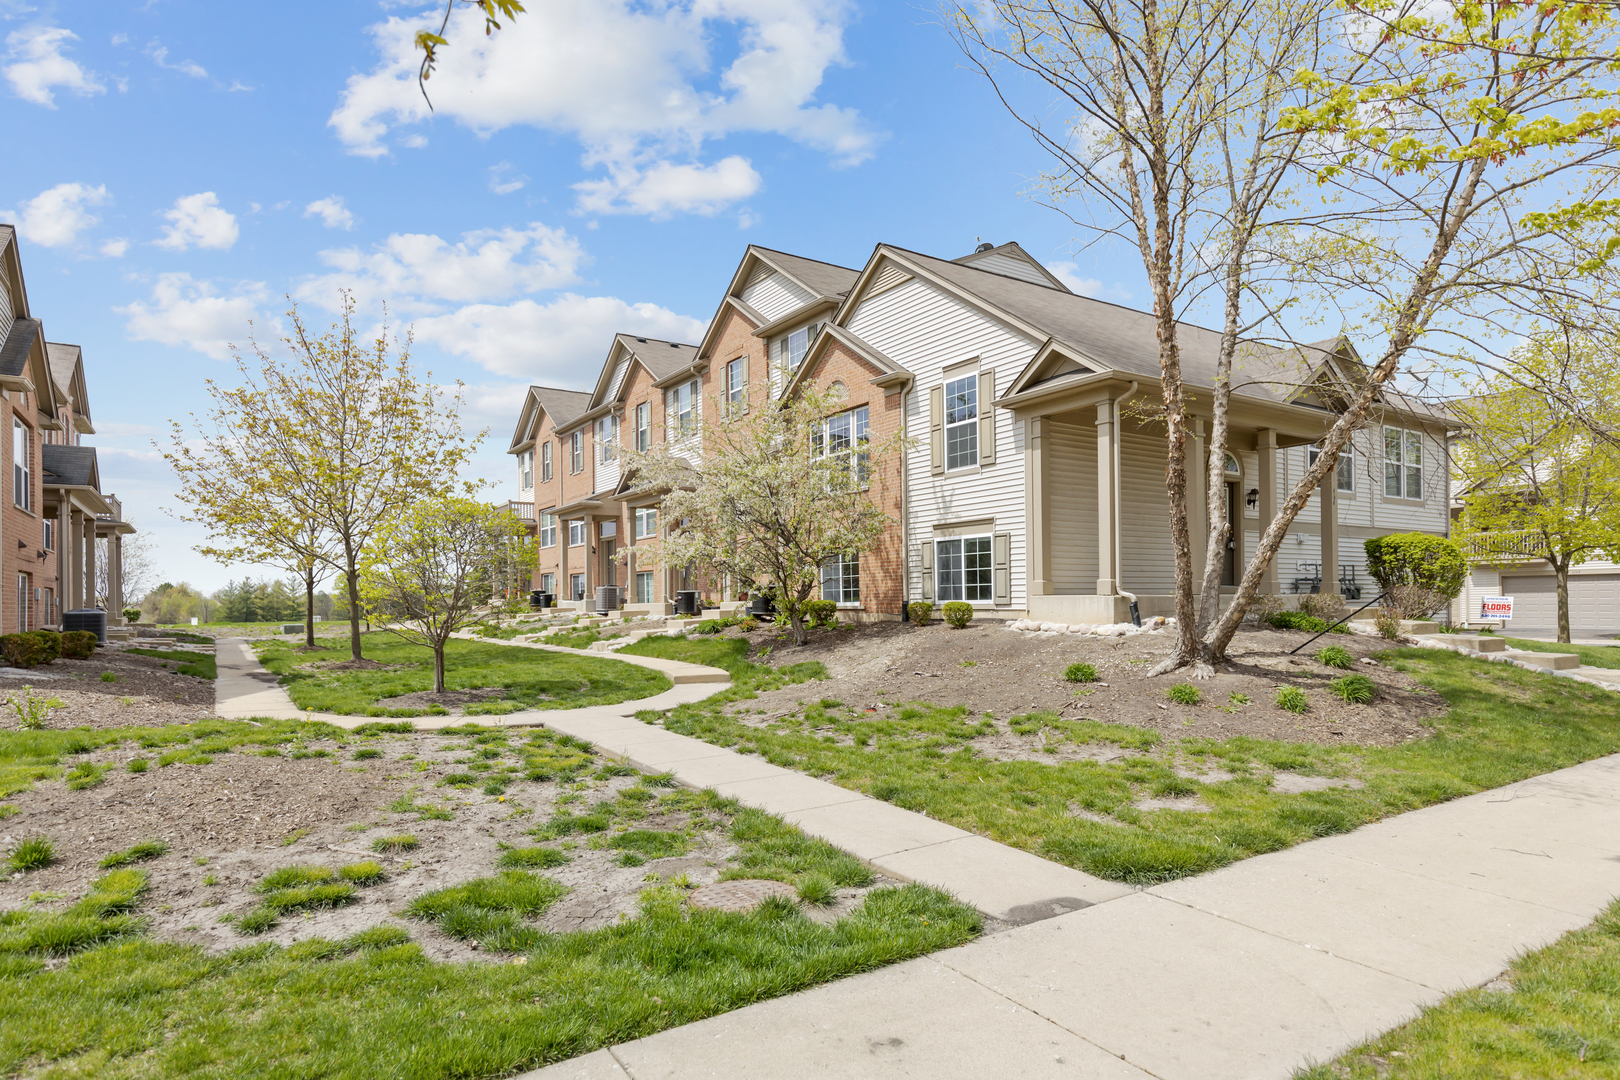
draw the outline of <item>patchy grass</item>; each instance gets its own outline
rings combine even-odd
[[[505,700],[483,707],[482,712],[502,712],[525,708],[552,709],[614,703],[654,695],[670,687],[669,679],[657,672],[605,658],[587,657],[459,639],[448,642],[446,658],[446,688],[452,690],[499,687],[507,691]],[[334,658],[299,652],[289,644],[275,640],[256,644],[261,663],[278,674],[298,708],[349,715],[410,716],[429,714],[430,707],[393,708],[377,704],[383,699],[433,689],[432,650],[403,642],[392,634],[376,632],[362,635],[362,656],[389,666],[385,669],[337,671],[307,666]]]
[[[1241,738],[1166,740],[1151,730],[1037,713],[1007,718],[1014,734],[1043,735],[1047,745],[1076,748],[1109,744],[1135,753],[1114,760],[994,761],[974,750],[974,739],[996,732],[991,720],[954,709],[912,703],[868,715],[832,702],[811,703],[792,714],[751,725],[723,710],[762,691],[820,675],[817,664],[772,670],[746,661],[746,643],[739,640],[648,638],[628,650],[725,667],[734,684],[716,697],[663,714],[642,712],[641,719],[814,775],[1103,877],[1146,884],[1199,873],[1259,854],[1620,751],[1620,696],[1594,687],[1436,650],[1408,649],[1384,654],[1383,660],[1437,690],[1450,705],[1427,737],[1397,746],[1337,746]],[[1285,795],[1271,788],[1273,773],[1280,771],[1359,779],[1364,785]],[[1136,808],[1137,800],[1164,795],[1197,795],[1210,812]],[[1218,768],[1233,778],[1207,782],[1177,774]],[[1235,698],[1222,708],[1241,709],[1246,703]]]
[[[1550,653],[1574,653],[1580,656],[1582,665],[1614,669],[1620,668],[1620,646],[1604,646],[1572,645],[1524,639],[1506,638],[1508,647],[1517,650]]]
[[[169,846],[166,842],[159,840],[149,840],[141,842],[121,851],[109,854],[100,861],[99,866],[104,869],[126,866],[137,862],[159,857],[168,852]]]
[[[133,648],[126,648],[127,653],[157,658],[166,661],[165,665],[180,674],[207,679],[217,679],[216,658],[212,655],[180,650],[168,650]]]
[[[1327,1063],[1298,1073],[1298,1080],[1450,1080],[1457,1078],[1519,1077],[1610,1078],[1620,1075],[1620,1034],[1614,1018],[1620,1009],[1620,901],[1616,901],[1589,927],[1572,932],[1550,946],[1519,958],[1508,971],[1506,988],[1478,988],[1455,993],[1422,1013],[1418,1018]]]

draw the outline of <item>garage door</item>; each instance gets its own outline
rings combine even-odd
[[[1620,629],[1620,574],[1571,575],[1569,582],[1571,628],[1599,631]],[[1549,576],[1506,577],[1502,579],[1502,595],[1514,597],[1515,602],[1513,626],[1537,629],[1556,628],[1556,581]]]

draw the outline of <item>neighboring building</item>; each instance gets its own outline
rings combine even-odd
[[[724,596],[726,583],[684,581],[612,561],[622,544],[657,543],[656,494],[637,496],[620,481],[615,449],[626,439],[698,456],[702,411],[792,394],[801,384],[843,385],[844,401],[828,430],[909,435],[914,448],[873,472],[872,495],[895,519],[883,544],[825,572],[823,592],[856,618],[898,617],[909,599],[966,600],[990,615],[1072,622],[1121,622],[1133,593],[1148,616],[1173,611],[1173,567],[1164,484],[1165,441],[1151,404],[1159,399],[1157,342],[1151,315],[1075,295],[1015,243],[946,261],[880,243],[860,271],[749,246],[701,343],[695,347],[618,335],[590,396],[532,387],[510,450],[522,460],[548,437],[572,480],[534,488],[542,566],[564,598],[588,595],[597,583],[627,583],[630,602],[657,610],[682,586]],[[1388,532],[1447,530],[1446,419],[1421,405],[1390,394],[1375,426],[1358,434],[1342,465],[1294,522],[1263,591],[1333,591],[1340,580],[1368,584],[1362,540]],[[1235,367],[1225,491],[1237,527],[1226,563],[1227,583],[1234,582],[1258,538],[1365,369],[1350,343],[1339,338],[1293,351],[1246,345]],[[1194,411],[1210,399],[1219,334],[1185,325],[1181,334],[1183,366]],[[1203,492],[1205,418],[1196,419],[1188,463],[1192,490]],[[1192,511],[1195,559],[1203,559],[1206,514],[1199,498]],[[565,416],[551,422],[546,395]]]
[[[2,454],[6,471],[0,523],[0,633],[60,626],[63,611],[92,606],[98,597],[98,551],[102,554],[110,625],[123,622],[121,538],[135,530],[124,520],[118,499],[102,493],[94,448],[80,445],[81,435],[94,434],[80,346],[47,342],[42,323],[30,313],[14,228],[0,224],[0,427],[10,433]]]

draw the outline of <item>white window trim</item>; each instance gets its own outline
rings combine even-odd
[[[961,533],[954,535],[934,535],[930,541],[934,544],[933,561],[933,572],[934,576],[933,589],[934,602],[938,605],[950,602],[942,597],[939,577],[942,567],[938,548],[940,543],[958,541],[963,544],[965,562],[965,548],[967,540],[980,539],[989,540],[991,547],[991,560],[990,598],[982,600],[964,600],[975,607],[995,608],[994,565],[994,533],[974,531]],[[964,577],[963,590],[965,594],[965,564],[963,570]]]
[[[585,546],[588,539],[588,530],[584,519],[571,519],[567,521],[568,535],[568,547]],[[580,539],[576,542],[574,538],[576,526],[578,528]]]
[[[649,403],[643,402],[635,406],[634,415],[636,447],[639,452],[648,452],[651,448],[651,427],[650,420],[651,412]]]
[[[549,482],[552,478],[552,443],[549,439],[542,444],[540,482]]]
[[[980,408],[981,404],[978,400],[978,369],[976,364],[970,368],[964,368],[946,376],[942,384],[942,420],[941,436],[944,441],[945,473],[963,474],[970,469],[976,470],[980,467],[981,449],[978,445]],[[965,380],[970,382],[974,399],[973,415],[970,419],[949,422],[950,400],[949,385]],[[974,444],[973,461],[953,466],[950,462],[950,434],[952,429],[969,426],[973,432]]]
[[[640,507],[634,508],[632,517],[634,538],[638,540],[645,539],[655,539],[658,535],[658,524],[657,520],[658,508],[654,507]],[[643,531],[644,522],[649,514],[652,518],[652,527],[650,531]]]
[[[1417,504],[1425,503],[1428,498],[1428,485],[1426,473],[1428,450],[1426,446],[1424,433],[1420,430],[1402,428],[1392,425],[1384,425],[1381,434],[1384,440],[1383,453],[1385,470],[1382,489],[1384,498]],[[1401,456],[1398,462],[1391,462],[1388,457],[1388,432],[1400,432],[1400,448]],[[1392,495],[1388,489],[1388,467],[1392,463],[1399,467],[1398,475],[1401,491]],[[1420,459],[1415,467],[1407,462],[1407,451],[1411,436],[1417,437]],[[1417,468],[1422,491],[1417,496],[1409,495],[1410,486],[1408,482],[1409,470]]]
[[[1335,471],[1335,492],[1353,495],[1356,491],[1355,478],[1354,455],[1350,450],[1341,450],[1339,456],[1339,465]],[[1321,453],[1316,447],[1307,447],[1307,469],[1314,466],[1316,457]],[[1346,472],[1351,483],[1346,487],[1339,484]],[[1350,462],[1349,470],[1344,469],[1344,462]]]
[[[836,557],[840,567],[853,560],[856,568],[856,598],[852,600],[841,599],[835,602],[839,609],[859,609],[864,604],[860,595],[861,589],[860,554],[855,552],[852,560],[842,555]],[[820,590],[820,599],[826,600],[826,569],[828,564],[832,563],[834,559],[829,559],[823,566],[822,586]],[[839,577],[839,595],[843,596],[843,575],[840,568]]]
[[[558,520],[555,514],[547,512],[542,512],[537,523],[537,531],[540,548],[558,547]],[[545,540],[548,530],[551,538],[549,543]]]

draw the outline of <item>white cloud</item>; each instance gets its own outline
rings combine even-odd
[[[80,233],[97,223],[100,219],[87,211],[86,207],[104,205],[110,197],[104,184],[94,187],[81,183],[61,183],[24,202],[18,211],[0,211],[0,215],[16,221],[19,232],[24,239],[48,248],[64,247],[76,242]]]
[[[581,187],[583,201],[604,201],[618,212],[670,213],[687,204],[706,214],[724,200],[741,198],[758,185],[758,173],[741,157],[710,166],[700,161],[704,143],[738,132],[772,132],[829,153],[838,165],[853,165],[871,156],[879,139],[856,110],[814,102],[827,68],[844,62],[842,35],[851,5],[801,0],[686,0],[644,6],[627,0],[603,0],[595,4],[537,5],[493,35],[484,36],[475,6],[457,7],[429,90],[438,113],[483,134],[520,124],[570,134],[582,142],[586,167],[605,167],[609,176]],[[420,57],[412,41],[429,17],[392,18],[371,28],[381,57],[373,72],[352,77],[328,123],[353,153],[378,157],[421,136],[394,134],[431,116],[416,82]],[[692,188],[703,181],[701,189],[663,198],[659,185]],[[734,47],[734,55],[716,57],[716,49]]]
[[[167,62],[168,49],[154,41],[147,47],[146,54],[151,59],[161,68],[177,71],[194,78],[209,78],[208,72],[200,65],[189,59],[172,64]]]
[[[433,313],[442,310],[437,302],[464,303],[503,298],[517,294],[561,287],[574,282],[586,256],[577,240],[564,231],[533,222],[525,229],[480,230],[466,234],[454,245],[435,235],[395,234],[366,252],[357,248],[329,249],[319,256],[334,272],[307,280],[296,289],[297,297],[329,307],[336,305],[338,288],[352,289],[363,304],[389,299],[406,311]]]
[[[577,183],[574,187],[580,192],[579,207],[582,212],[644,214],[659,220],[677,212],[711,215],[731,204],[754,194],[760,188],[761,176],[744,157],[730,156],[710,166],[660,162],[644,170],[631,166],[613,166],[607,179]]]
[[[430,341],[443,350],[467,358],[498,374],[554,384],[583,387],[593,379],[615,332],[634,333],[665,340],[696,342],[705,330],[705,323],[651,303],[630,303],[614,297],[583,297],[567,292],[546,305],[525,298],[508,305],[471,304],[446,315],[417,319],[413,325],[418,340]]]
[[[1076,294],[1088,297],[1096,297],[1103,289],[1102,283],[1097,279],[1081,277],[1077,263],[1070,261],[1046,263],[1045,267],[1067,287]]]
[[[8,63],[1,69],[17,96],[34,103],[55,108],[53,88],[60,87],[82,96],[106,92],[98,77],[61,53],[65,44],[79,39],[68,30],[56,27],[34,26],[15,31],[6,36]]]
[[[187,272],[160,274],[149,302],[136,301],[112,310],[126,317],[125,333],[133,340],[148,340],[171,346],[186,346],[215,359],[228,358],[232,344],[245,344],[251,333],[250,323],[257,317],[257,304],[266,298],[267,293],[262,283],[243,282],[225,296],[220,295],[211,282],[194,280]]]
[[[529,181],[526,175],[518,174],[510,162],[503,162],[490,167],[489,189],[493,193],[500,195],[509,194],[522,188]]]
[[[355,220],[351,211],[347,209],[341,196],[334,195],[309,203],[305,208],[304,217],[320,216],[326,228],[340,228],[346,230],[352,230]]]
[[[115,238],[102,244],[99,250],[103,256],[111,258],[120,258],[125,255],[130,245],[130,241],[124,238]]]
[[[239,236],[239,229],[234,215],[219,207],[216,194],[210,191],[178,198],[171,210],[165,211],[163,216],[172,223],[165,227],[165,236],[156,242],[157,246],[183,252],[194,244],[203,248],[229,249]]]

